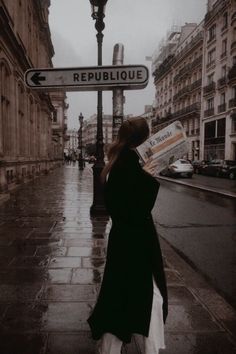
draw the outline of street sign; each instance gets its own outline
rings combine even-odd
[[[108,90],[113,90],[114,88],[121,87],[125,90],[136,89],[141,89],[147,86],[149,73],[147,67],[143,65],[123,65],[119,66],[113,65],[115,66],[101,66],[91,67],[69,68],[30,69],[25,72],[25,82],[27,86],[33,89],[41,89],[51,91],[57,90],[74,91],[85,91]]]

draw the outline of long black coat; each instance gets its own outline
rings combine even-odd
[[[159,183],[141,168],[138,156],[134,150],[124,149],[119,158],[113,166],[105,186],[105,203],[112,220],[112,226],[109,237],[106,262],[103,279],[98,299],[92,314],[88,320],[92,333],[93,338],[97,340],[106,332],[112,333],[125,342],[130,342],[133,333],[138,333],[148,337],[153,297],[153,284],[152,277],[153,275],[163,297],[163,315],[165,323],[167,315],[167,290],[162,258],[159,242],[152,218],[151,211],[155,202],[159,187]]]

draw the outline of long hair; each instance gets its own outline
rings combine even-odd
[[[149,127],[146,119],[141,117],[131,118],[123,122],[118,132],[118,136],[116,141],[110,146],[108,153],[108,162],[102,171],[101,176],[103,184],[106,180],[106,177],[109,173],[112,167],[118,158],[121,152],[126,148],[134,148],[138,146],[144,142],[148,138],[149,134]]]

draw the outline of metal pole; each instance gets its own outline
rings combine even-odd
[[[90,212],[93,216],[98,214],[103,215],[107,213],[104,203],[103,191],[103,187],[100,176],[103,169],[105,165],[104,158],[104,154],[103,131],[103,119],[102,115],[103,111],[102,102],[102,91],[99,89],[97,97],[97,133],[96,140],[97,138],[96,145],[96,159],[95,163],[93,167],[93,203],[90,209]],[[102,48],[103,36],[102,31],[105,26],[103,20],[104,15],[100,13],[96,22],[95,27],[98,31],[97,35],[98,53],[98,66],[102,66]]]
[[[123,122],[123,115],[124,117],[123,108],[125,96],[124,98],[123,93],[123,89],[119,88],[117,88],[113,90],[113,131],[112,129],[113,142],[117,137],[119,128]],[[124,55],[124,45],[120,43],[119,43],[114,46],[113,55],[113,65],[123,65]]]

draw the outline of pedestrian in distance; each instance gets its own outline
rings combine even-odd
[[[121,354],[122,343],[129,343],[133,334],[139,334],[143,336],[145,350],[145,354],[158,354],[160,349],[165,349],[164,336],[164,324],[166,320],[168,310],[167,289],[162,256],[157,233],[152,218],[151,211],[154,205],[159,188],[159,183],[153,176],[155,168],[154,161],[141,167],[135,148],[145,141],[149,135],[149,128],[145,118],[133,118],[125,121],[120,127],[117,139],[110,148],[108,155],[108,162],[101,175],[104,186],[104,192],[105,204],[112,221],[112,225],[109,236],[105,269],[99,295],[95,306],[88,320],[91,330],[93,339],[98,340],[98,354]]]

